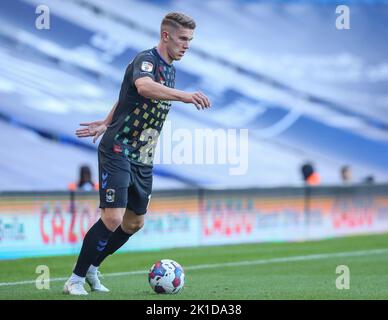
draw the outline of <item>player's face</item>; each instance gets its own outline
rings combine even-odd
[[[180,60],[184,55],[189,48],[190,42],[193,38],[193,34],[194,30],[189,29],[185,28],[180,28],[174,29],[169,33],[167,44],[167,49],[169,56],[172,60]]]

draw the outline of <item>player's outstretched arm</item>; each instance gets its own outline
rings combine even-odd
[[[88,137],[94,137],[93,139],[93,143],[95,143],[100,136],[105,132],[108,126],[112,121],[113,115],[115,110],[117,106],[117,101],[115,104],[108,115],[105,120],[101,120],[92,122],[84,123],[80,123],[80,125],[85,127],[86,125],[86,128],[77,128],[76,133],[77,137],[81,138]]]
[[[198,110],[203,109],[210,108],[211,104],[207,96],[200,92],[189,93],[184,91],[179,90],[167,87],[159,83],[154,81],[149,77],[143,77],[136,80],[135,83],[138,93],[144,97],[152,99],[161,100],[180,101],[186,103],[191,103],[195,105]]]

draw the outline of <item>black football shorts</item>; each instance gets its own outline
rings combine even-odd
[[[127,208],[138,215],[143,215],[147,212],[147,208],[151,197],[153,176],[152,172],[153,168],[149,166],[138,165],[130,161],[126,156],[121,153],[109,152],[105,152],[99,149],[98,152],[99,174],[99,184],[100,208]]]

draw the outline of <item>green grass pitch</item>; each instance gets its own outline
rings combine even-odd
[[[116,254],[108,258],[100,269],[104,275],[103,283],[112,291],[108,293],[92,293],[83,297],[75,297],[62,294],[62,288],[65,280],[69,275],[76,258],[75,256],[46,257],[16,260],[0,261],[0,299],[29,299],[40,300],[65,299],[78,300],[101,299],[107,300],[128,299],[157,300],[194,299],[198,300],[217,299],[227,300],[238,299],[258,300],[265,299],[388,299],[388,234],[377,235],[357,236],[318,241],[291,243],[267,243],[204,247]],[[154,262],[164,258],[176,260],[184,267],[186,276],[185,287],[178,295],[159,295],[153,292],[149,286],[147,278],[147,271]],[[35,272],[37,265],[47,265],[50,269],[50,288],[41,290],[36,289],[35,280],[39,275]],[[336,288],[336,280],[340,275],[335,272],[338,265],[346,265],[350,271],[350,288],[341,290]]]

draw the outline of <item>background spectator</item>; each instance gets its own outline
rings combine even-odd
[[[93,181],[90,167],[87,165],[82,165],[80,168],[79,174],[79,178],[78,182],[74,182],[69,184],[68,187],[69,190],[73,191],[77,190],[86,191],[98,190],[98,184]]]
[[[301,168],[302,176],[305,183],[306,184],[311,186],[315,186],[320,184],[320,177],[318,173],[315,170],[312,164],[310,163],[305,163]]]
[[[340,171],[341,179],[343,184],[351,184],[352,182],[352,174],[351,167],[347,165],[343,165],[345,166],[342,166]]]

